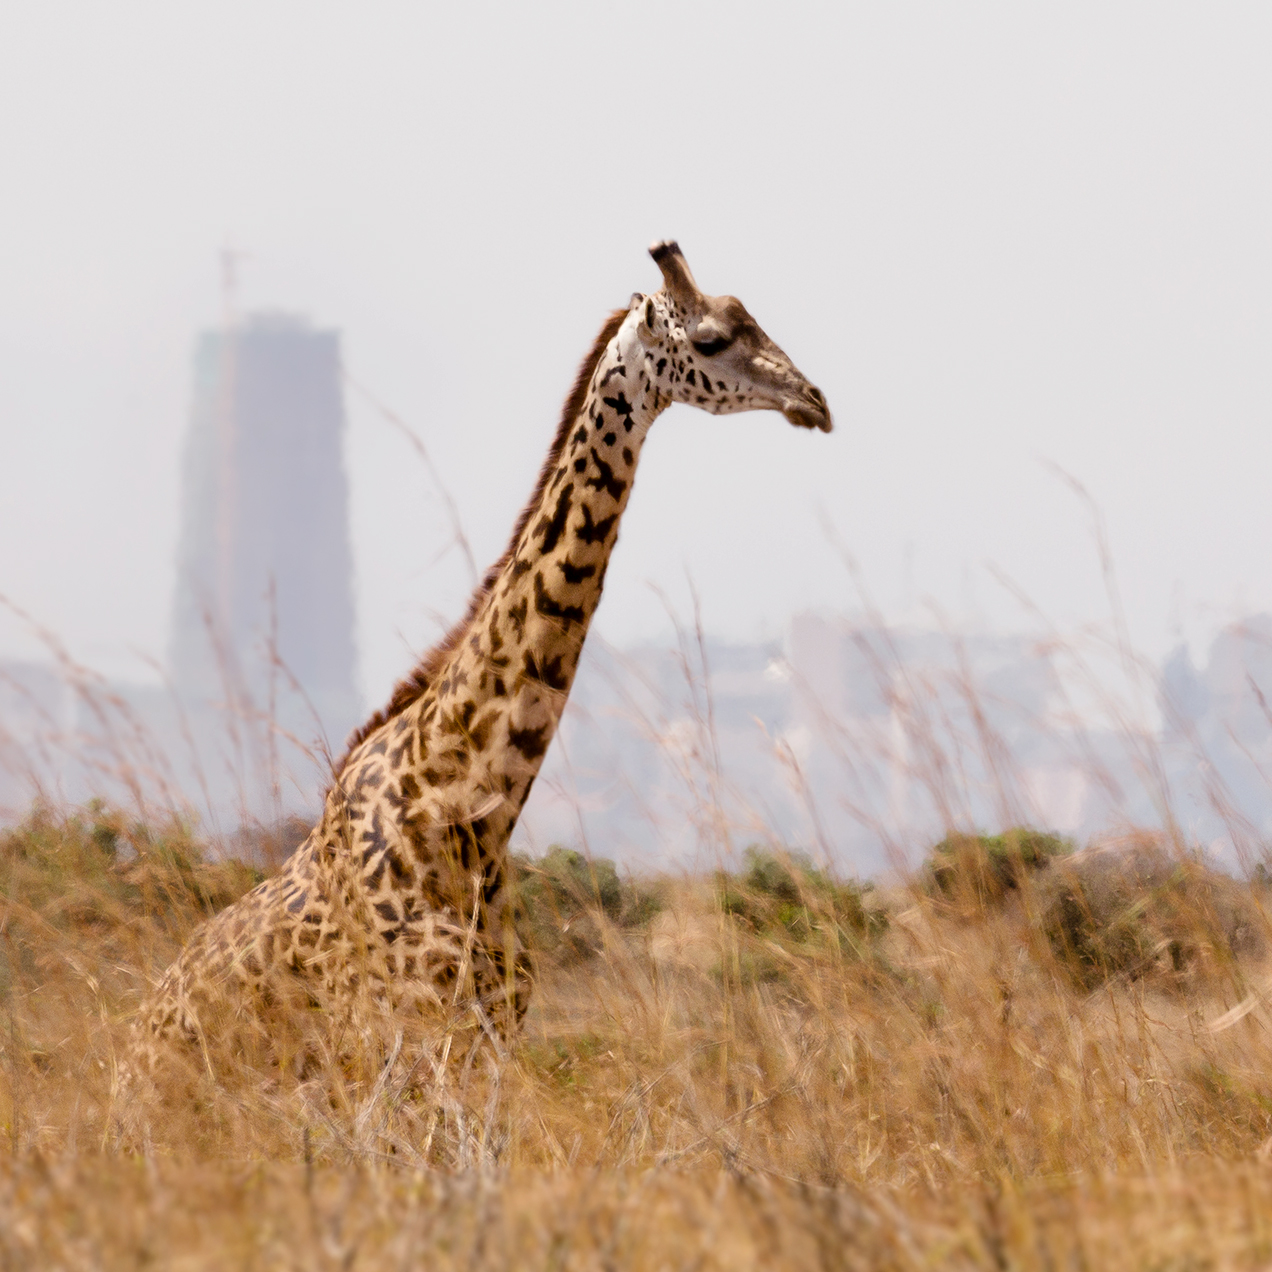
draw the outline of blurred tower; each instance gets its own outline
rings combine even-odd
[[[343,414],[338,333],[313,329],[305,320],[288,315],[260,314],[202,335],[195,350],[193,407],[184,460],[181,531],[170,659],[178,691],[191,706],[227,701],[243,715],[271,713],[284,728],[307,740],[315,737],[315,714],[336,753],[361,713],[355,681],[354,612],[347,484],[342,458]]]

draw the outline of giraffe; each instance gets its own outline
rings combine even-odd
[[[825,400],[734,298],[702,294],[677,243],[665,240],[650,247],[664,286],[610,315],[582,364],[533,493],[515,525],[508,548],[477,587],[464,617],[395,690],[389,703],[354,734],[326,797],[321,819],[279,873],[198,929],[134,1021],[134,1050],[152,1071],[163,1042],[202,1044],[232,1021],[259,1028],[287,991],[334,1022],[357,994],[368,994],[381,1012],[430,1013],[458,1003],[505,1036],[525,1011],[532,980],[531,964],[516,939],[507,844],[561,718],[628,499],[640,451],[653,420],[675,401],[718,414],[775,408],[796,426],[830,432],[833,423]]]

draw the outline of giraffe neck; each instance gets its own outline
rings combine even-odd
[[[573,421],[539,499],[514,542],[508,556],[439,677],[437,691],[439,718],[459,722],[475,747],[473,774],[476,788],[486,787],[519,813],[561,718],[590,624],[601,596],[605,573],[631,491],[637,463],[649,426],[669,401],[651,384],[633,321],[625,322],[607,345],[592,374],[583,405]]]
[[[412,701],[377,725],[353,748],[339,782],[356,818],[362,776],[383,763],[396,795],[397,818],[427,857],[424,841],[467,827],[463,837],[487,874],[502,861],[508,840],[559,723],[577,668],[584,640],[601,595],[606,570],[648,428],[671,400],[657,385],[633,315],[622,322],[597,359],[579,409],[567,423],[541,483],[538,498],[522,521],[502,564],[475,597],[467,622],[449,639],[449,651]]]

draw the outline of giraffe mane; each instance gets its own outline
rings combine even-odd
[[[607,347],[630,312],[622,307],[609,315],[580,366],[572,388],[565,402],[556,433],[531,495],[516,521],[507,547],[473,592],[464,616],[425,654],[412,672],[397,684],[388,703],[349,736],[345,755],[335,767],[336,775],[343,770],[351,752],[371,734],[404,711],[426,691],[459,643],[505,567],[530,519],[539,506],[545,489],[587,396],[593,374]]]

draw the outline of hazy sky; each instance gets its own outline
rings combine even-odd
[[[1238,610],[1272,606],[1272,7],[1252,4],[474,5],[283,3],[11,3],[0,10],[0,589],[103,670],[141,675],[138,654],[164,655],[178,520],[177,475],[195,333],[219,316],[219,249],[242,249],[240,305],[298,310],[342,331],[348,371],[420,431],[450,485],[482,563],[499,551],[534,477],[576,366],[608,309],[659,283],[647,242],[677,236],[705,290],[736,293],[830,400],[838,427],[830,437],[797,432],[772,413],[719,420],[677,406],[657,424],[648,446],[597,623],[618,641],[661,634],[668,622],[652,583],[682,607],[692,577],[710,630],[737,638],[776,633],[795,609],[852,607],[854,588],[823,526],[832,524],[889,616],[912,614],[928,599],[956,620],[1015,630],[1027,620],[986,564],[1008,573],[1062,627],[1107,613],[1086,510],[1049,465],[1080,478],[1104,511],[1134,639],[1159,654],[1182,627],[1197,643]],[[435,492],[409,446],[361,399],[350,397],[348,435],[364,686],[374,700],[462,602],[465,578]],[[0,656],[34,652],[18,624],[0,620]]]

